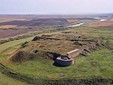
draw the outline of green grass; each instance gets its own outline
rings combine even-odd
[[[0,53],[4,51],[9,48],[21,46],[19,45],[23,43],[26,41],[28,41],[32,39],[34,37],[30,37],[28,38],[23,39],[12,41],[8,42],[4,44],[1,44],[0,47]]]
[[[100,51],[96,51],[91,54],[91,55],[86,57],[82,56],[77,56],[79,57],[75,58],[75,64],[71,66],[67,67],[57,67],[51,64],[54,62],[50,60],[34,61],[28,61],[21,64],[11,64],[7,66],[14,70],[18,72],[26,75],[31,77],[35,77],[43,79],[48,78],[53,79],[70,78],[89,78],[98,77],[113,78],[112,69],[113,71],[113,56],[111,52],[109,50],[105,49],[101,49]]]
[[[31,85],[24,82],[19,81],[15,79],[13,79],[4,75],[1,73],[0,74],[0,85]]]
[[[79,56],[75,58],[75,64],[71,66],[67,67],[57,67],[53,65],[52,66],[53,62],[52,60],[42,60],[30,61],[24,62],[20,64],[16,63],[8,64],[7,66],[15,71],[26,75],[31,77],[35,77],[41,79],[55,79],[70,78],[68,79],[75,78],[89,78],[98,77],[113,78],[113,54],[108,50],[104,48],[101,48],[103,49],[93,52],[92,53],[92,54],[86,57],[83,56]],[[0,45],[0,53],[2,52],[11,51],[9,50],[14,50],[20,47],[20,45],[26,41],[28,41],[32,39],[34,37],[29,37],[31,38],[27,38],[13,41],[5,43]],[[105,31],[96,29],[84,28],[88,31],[84,32],[84,33],[88,35],[95,36],[104,36],[108,35],[106,38],[108,41],[109,39],[112,44],[113,42],[113,40],[110,38],[111,36],[112,36],[111,31]],[[8,77],[3,75],[4,74],[0,74],[0,85],[27,85],[22,82],[17,81]],[[0,58],[0,60],[3,60],[7,58],[7,56],[1,55]],[[74,29],[78,32],[83,30],[85,29],[81,29],[77,28],[79,29]],[[8,79],[11,82],[9,83],[8,84]],[[110,37],[108,36],[110,35]]]
[[[83,59],[79,58],[78,62],[80,63],[78,64],[82,63],[82,66],[86,68],[84,69],[88,69],[85,71],[90,71],[86,73],[90,73],[86,75],[88,76],[89,74],[90,77],[97,76],[108,78],[113,78],[112,69],[113,71],[113,65],[111,64],[113,64],[112,60],[113,62],[113,57],[112,53],[108,50],[106,49],[102,49],[102,50],[94,52],[89,56],[85,58],[81,58]]]
[[[11,57],[11,54],[7,54],[13,52],[21,46],[21,44],[25,42],[25,41],[29,41],[34,37],[30,37],[28,38],[22,39],[8,42],[3,44],[0,44],[0,62],[4,63],[4,60],[8,58],[10,55]]]

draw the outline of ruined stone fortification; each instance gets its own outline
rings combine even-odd
[[[81,51],[78,49],[74,49],[76,50],[73,50],[69,52],[68,51],[66,55],[61,55],[58,57],[57,57],[55,61],[57,65],[58,64],[60,66],[69,66],[73,64],[74,64],[74,57],[78,56],[79,55]]]
[[[85,56],[90,55],[91,52],[97,50],[101,48],[99,47],[105,46],[106,46],[106,45],[101,38],[94,37],[90,37],[81,35],[76,35],[70,36],[66,34],[67,35],[58,35],[60,36],[56,35],[48,35],[36,36],[32,41],[26,42],[23,44],[22,45],[22,46],[19,51],[14,54],[13,55],[10,59],[11,61],[16,62],[23,62],[29,60],[34,60],[45,59],[49,59],[54,60],[58,64],[62,66],[68,66],[74,64],[74,57],[79,56],[77,55],[81,55]],[[63,57],[62,52],[66,54],[65,55],[63,59],[62,57],[62,55]],[[66,55],[67,57],[67,59],[65,59]],[[68,48],[67,46],[68,43]],[[68,50],[67,52],[65,51]],[[49,44],[50,43],[52,44]],[[62,51],[59,51],[60,50]]]

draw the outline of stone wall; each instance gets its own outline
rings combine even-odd
[[[68,66],[72,65],[74,60],[72,59],[66,60],[62,60],[57,58],[55,61],[55,63],[59,66],[65,66],[63,67]]]
[[[72,58],[78,56],[80,54],[81,50],[77,49],[75,50],[73,50],[69,52],[67,52],[68,57]]]

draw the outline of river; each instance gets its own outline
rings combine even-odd
[[[80,23],[78,24],[66,26],[69,27],[78,27],[84,24],[85,23]]]

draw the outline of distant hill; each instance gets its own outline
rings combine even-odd
[[[5,25],[10,25],[23,26],[40,26],[45,25],[43,26],[48,25],[68,25],[69,24],[67,20],[66,19],[58,18],[52,19],[54,18],[49,18],[51,19],[33,19],[28,21],[24,20],[18,20],[14,21],[2,22],[1,21],[0,26]]]

